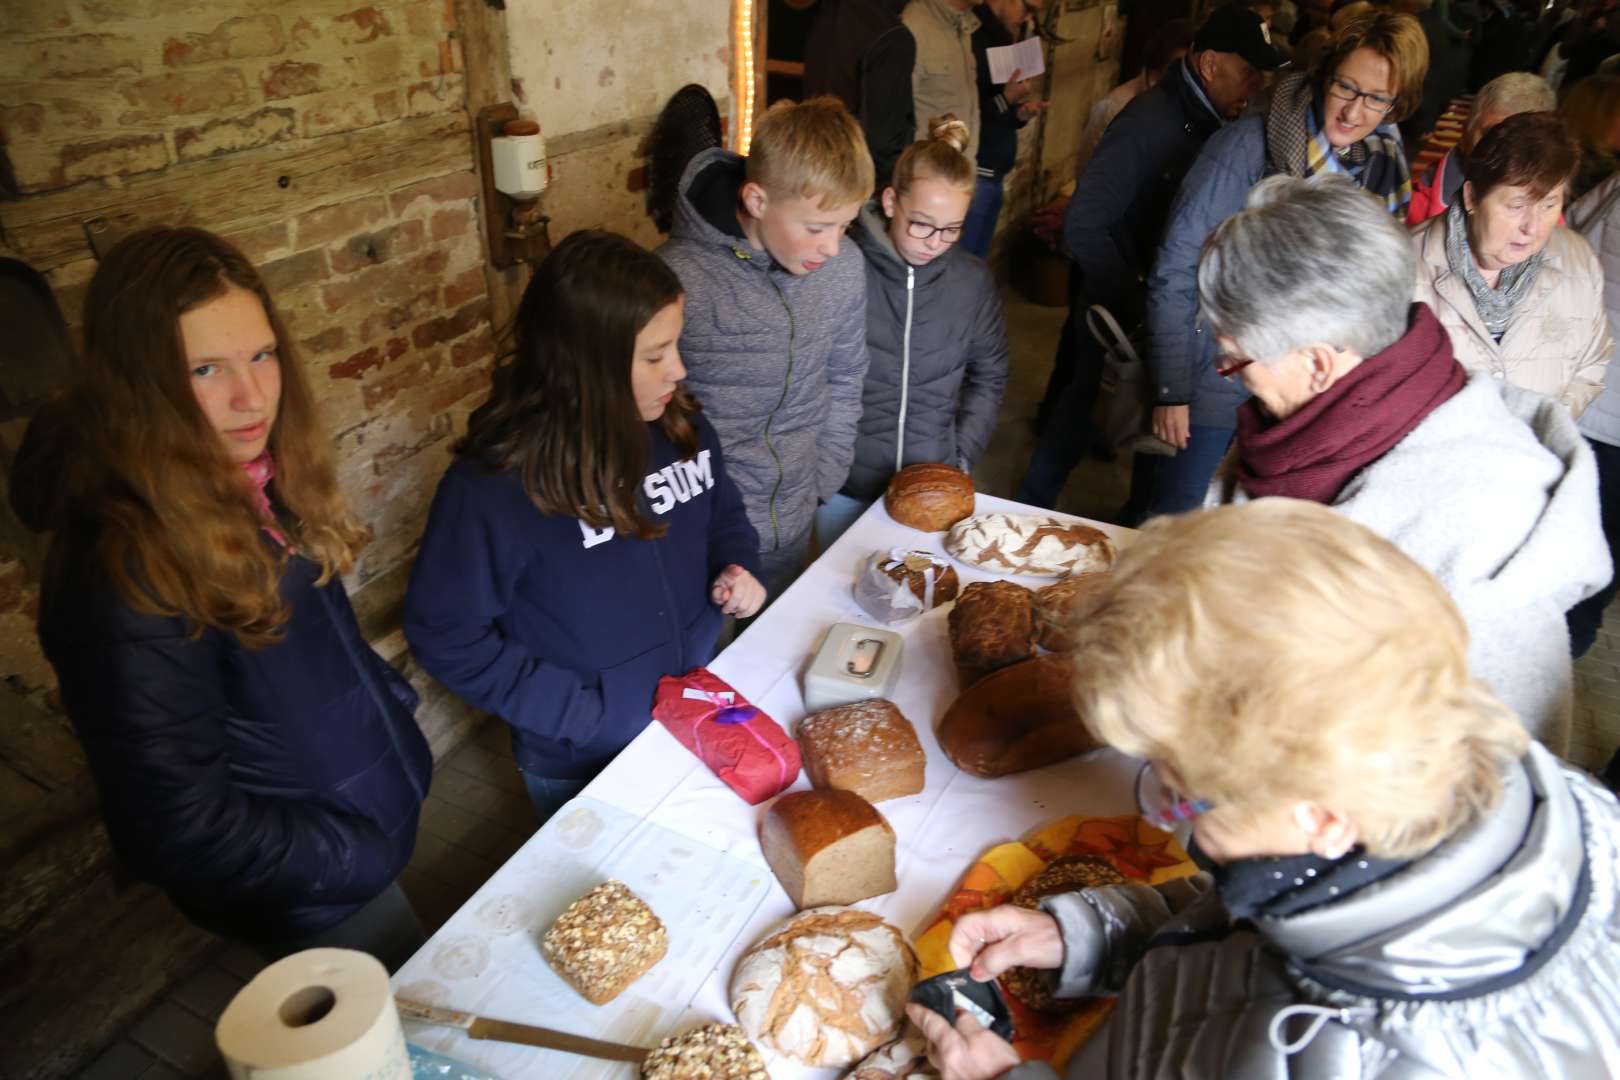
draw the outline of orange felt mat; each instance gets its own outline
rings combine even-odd
[[[1074,815],[1043,827],[1018,842],[1001,844],[985,852],[969,870],[936,917],[914,941],[925,979],[957,968],[946,949],[954,921],[964,914],[1005,903],[1019,888],[1059,857],[1083,855],[1104,858],[1129,880],[1154,885],[1193,874],[1197,870],[1175,838],[1134,816],[1086,818]],[[1016,1033],[1013,1045],[1023,1059],[1048,1061],[1061,1073],[1065,1063],[1105,1019],[1113,1005],[1113,998],[1093,998],[1081,1011],[1062,1014],[1042,1014],[1007,994]]]

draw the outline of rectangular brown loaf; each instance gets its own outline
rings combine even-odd
[[[964,689],[991,672],[1034,656],[1037,633],[1033,592],[1011,581],[973,582],[962,591],[948,618],[950,643],[959,678]]]
[[[894,862],[895,836],[888,822],[868,801],[849,791],[826,789],[790,793],[779,798],[767,813],[760,827],[761,847],[771,869],[796,906],[801,909],[849,904],[896,889]]]
[[[912,725],[894,704],[882,698],[845,705],[810,714],[799,722],[798,736],[806,773],[813,787],[849,790],[873,803],[919,793],[924,787],[925,755]]]
[[[611,879],[591,890],[568,907],[541,939],[542,952],[554,970],[592,1004],[604,1004],[614,998],[663,958],[667,950],[667,932],[655,913],[622,883]]]

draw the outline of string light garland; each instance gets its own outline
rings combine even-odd
[[[734,53],[737,59],[738,82],[736,100],[736,148],[738,153],[747,156],[751,143],[755,101],[754,32],[754,12],[755,0],[734,0],[736,5],[734,24]]]

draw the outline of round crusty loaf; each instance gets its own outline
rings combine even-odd
[[[944,544],[948,553],[963,562],[997,572],[1036,575],[1061,576],[1111,569],[1116,552],[1106,534],[1088,526],[1044,515],[991,513],[963,519],[951,527]]]
[[[892,518],[901,524],[924,531],[943,531],[974,512],[975,494],[972,479],[964,472],[944,464],[915,464],[902,469],[891,479],[884,497],[885,506]]]
[[[1082,573],[1035,590],[1039,645],[1054,652],[1067,652],[1075,646],[1075,636],[1080,624],[1095,605],[1109,579],[1108,573]]]
[[[1042,898],[1102,886],[1127,883],[1128,879],[1106,860],[1088,856],[1068,856],[1057,858],[1010,897],[1010,904],[1037,911]],[[1054,995],[1051,971],[1014,966],[1002,975],[1001,984],[1008,992],[1030,1007],[1047,1012],[1073,1012],[1087,1004],[1087,998],[1059,998]]]
[[[833,906],[804,910],[748,949],[740,959],[731,980],[730,998],[737,1020],[753,1040],[804,1065],[846,1068],[894,1036],[904,1020],[904,1004],[917,975],[917,959],[902,932],[875,915],[852,908]]]
[[[733,1024],[710,1023],[688,1032],[666,1038],[644,1060],[641,1069],[642,1080],[770,1080],[765,1064],[757,1049],[750,1043],[741,1028]]]
[[[971,583],[963,591],[948,616],[948,633],[954,662],[963,688],[969,687],[992,672],[1027,659],[1035,654],[1037,628],[1033,592],[1015,582],[998,580]]]

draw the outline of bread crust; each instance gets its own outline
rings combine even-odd
[[[961,685],[965,690],[992,672],[1034,656],[1037,636],[1034,596],[1030,589],[1011,581],[972,582],[962,592],[948,616],[949,635],[953,657]]]
[[[945,549],[954,557],[968,564],[1003,573],[1060,576],[1111,569],[1116,553],[1108,535],[1092,527],[1046,515],[991,513],[968,518],[952,526],[945,540]]]
[[[991,673],[959,696],[941,720],[938,735],[940,746],[956,766],[975,776],[992,778],[1042,767],[1101,747],[1082,724],[1072,696],[1072,669],[1065,657],[1045,655]]]
[[[1068,652],[1075,647],[1075,637],[1080,625],[1098,600],[1110,579],[1106,572],[1078,574],[1041,588],[1035,592],[1038,626],[1038,644],[1054,652]]]
[[[806,774],[814,788],[850,790],[872,803],[914,794],[923,791],[926,757],[912,725],[892,702],[880,698],[836,707],[811,714],[799,722],[798,735]]]
[[[885,506],[892,518],[901,524],[924,531],[943,531],[974,512],[975,494],[972,479],[965,472],[943,464],[915,464],[902,469],[892,477],[884,496]]]

